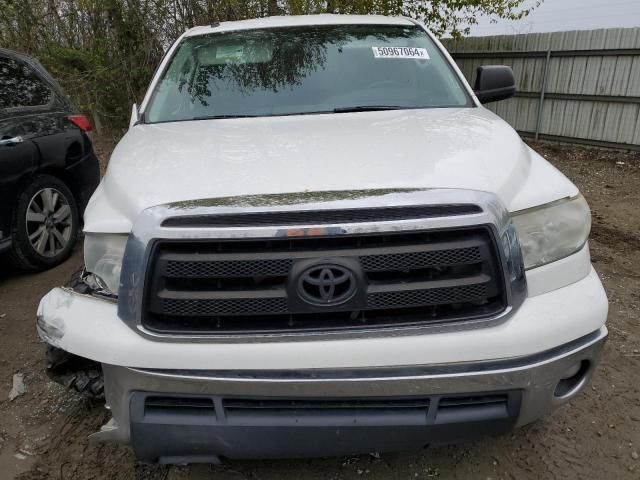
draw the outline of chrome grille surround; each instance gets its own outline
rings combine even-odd
[[[485,192],[449,189],[406,189],[327,192],[287,195],[266,195],[193,201],[151,207],[140,214],[129,237],[123,263],[118,305],[118,316],[129,326],[148,338],[160,341],[195,341],[218,342],[288,341],[297,339],[349,337],[361,338],[370,336],[411,335],[444,330],[461,330],[486,327],[504,322],[526,297],[526,283],[520,249],[508,212],[496,196]],[[507,308],[501,313],[491,318],[475,319],[448,324],[415,326],[379,329],[365,327],[351,331],[321,332],[294,332],[250,335],[218,334],[159,334],[148,330],[142,324],[143,301],[145,290],[145,278],[153,244],[157,240],[209,240],[289,238],[416,232],[440,229],[475,227],[488,227],[502,248],[498,248],[499,260],[505,277]],[[270,225],[263,223],[254,227],[213,227],[204,222],[195,222],[190,226],[186,219],[220,215],[265,213],[277,213],[276,217],[284,218],[283,212],[299,213],[333,211],[343,208],[355,211],[394,207],[442,206],[442,215],[431,215],[427,218],[371,222],[370,212],[360,222],[355,214],[349,223],[293,225]],[[472,206],[467,214],[460,214],[458,207],[448,216],[446,206]],[[424,257],[417,260],[427,264],[431,259]],[[460,252],[464,257],[474,252]],[[180,220],[167,222],[168,218]]]

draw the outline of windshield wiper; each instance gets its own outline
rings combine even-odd
[[[263,115],[241,114],[227,114],[219,115],[201,116],[195,117],[189,120],[231,119],[238,118],[251,118],[275,116],[311,115],[315,114],[338,113],[361,112],[376,111],[393,110],[406,109],[410,107],[387,105],[364,105],[362,106],[339,107],[332,110],[288,113],[269,114]]]
[[[386,105],[364,105],[362,106],[340,107],[334,109],[333,112],[336,113],[362,112],[375,111],[394,110],[405,109],[409,107]]]
[[[220,115],[200,116],[192,118],[192,120],[201,120],[222,119],[245,118],[256,118],[258,115],[233,114],[232,114],[227,114],[229,115]]]

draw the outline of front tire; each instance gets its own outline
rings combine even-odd
[[[49,175],[38,175],[19,197],[13,220],[12,233],[12,259],[18,267],[28,270],[42,270],[51,268],[61,263],[70,256],[77,240],[79,225],[79,216],[77,203],[72,193],[65,183],[56,177]]]

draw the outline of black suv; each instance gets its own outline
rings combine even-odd
[[[76,242],[84,208],[98,184],[100,175],[98,161],[87,133],[91,128],[89,121],[77,111],[61,88],[35,59],[0,48],[0,251],[21,268],[34,270],[50,268],[64,261],[71,253]]]

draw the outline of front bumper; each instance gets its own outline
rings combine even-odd
[[[158,341],[139,334],[121,321],[117,314],[117,304],[67,289],[53,289],[41,302],[38,311],[38,328],[42,339],[54,346],[75,355],[106,364],[146,369],[242,371],[324,369],[398,367],[418,365],[455,364],[524,357],[553,349],[598,330],[605,324],[608,311],[607,298],[595,270],[590,269],[584,278],[567,286],[527,298],[516,312],[501,324],[490,327],[463,330],[424,332],[420,334],[379,336],[368,338],[364,334],[360,337],[315,339],[311,337],[273,339],[269,341],[249,341],[191,342],[187,341],[173,342]]]
[[[421,448],[429,444],[461,441],[489,433],[501,433],[536,420],[557,406],[569,400],[583,390],[600,358],[608,332],[604,326],[589,335],[541,354],[498,361],[436,366],[364,369],[260,371],[235,372],[135,369],[104,364],[106,399],[114,418],[94,436],[95,440],[130,443],[140,459],[168,463],[214,462],[222,458],[274,458],[340,455]],[[146,404],[150,398],[162,401],[153,408]],[[419,408],[407,408],[407,401],[414,405],[413,399],[419,399]],[[240,404],[240,410],[227,406]],[[355,407],[344,408],[350,401]]]
[[[140,459],[170,463],[214,462],[221,457],[246,458],[341,455],[361,452],[414,449],[428,444],[454,442],[488,433],[499,433],[533,421],[576,395],[584,387],[599,360],[606,337],[607,299],[595,270],[589,269],[580,281],[563,286],[531,283],[530,295],[505,323],[486,328],[369,338],[303,339],[278,339],[262,342],[162,342],[140,335],[117,318],[117,304],[67,289],[55,289],[42,300],[38,312],[38,329],[43,340],[70,353],[104,364],[106,399],[114,418],[93,438],[131,444]],[[249,411],[228,412],[229,400],[252,406]],[[148,397],[160,399],[160,407],[147,408]],[[423,407],[402,408],[415,400]],[[462,403],[464,408],[451,410],[447,405]],[[334,409],[336,399],[342,404]]]

